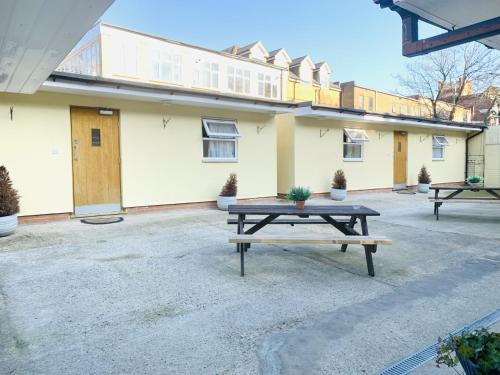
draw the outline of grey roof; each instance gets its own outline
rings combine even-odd
[[[308,58],[308,55],[306,55],[293,59],[292,60],[292,61],[290,65],[291,66],[299,65],[299,64],[307,58]]]
[[[238,55],[242,54],[249,51],[252,48],[259,43],[259,41],[255,41],[257,42],[254,42],[245,46],[239,48],[237,52]]]
[[[322,61],[323,62],[316,63],[315,66],[315,70],[317,70],[321,68],[322,66],[326,64],[326,62]]]

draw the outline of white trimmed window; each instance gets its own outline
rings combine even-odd
[[[359,109],[363,110],[364,108],[364,97],[363,95],[359,95],[358,100],[358,109]]]
[[[432,159],[435,160],[444,160],[444,148],[450,144],[445,136],[435,135],[433,135],[432,144]]]
[[[232,120],[206,119],[202,119],[203,154],[203,160],[208,161],[237,161],[237,139],[241,136],[236,121]]]
[[[278,98],[278,81],[276,78],[273,83],[270,75],[265,75],[262,73],[258,73],[257,77],[258,87],[258,95],[263,96],[267,98]]]
[[[228,67],[227,71],[228,89],[233,92],[240,93],[250,94],[250,71],[236,68],[232,67]]]
[[[392,105],[392,113],[397,113],[397,104],[393,102]]]
[[[363,155],[364,143],[369,140],[367,136],[365,131],[361,129],[348,129],[344,129],[343,142],[343,159],[346,161],[363,161]]]
[[[172,55],[165,51],[153,50],[152,53],[151,79],[153,80],[169,82],[181,82],[182,64],[182,59],[180,55]]]
[[[205,62],[200,62],[201,66],[197,67],[194,72],[194,85],[199,87],[210,88],[215,88],[215,89],[219,88],[219,64],[215,63]]]
[[[373,97],[369,97],[368,100],[368,109],[369,111],[373,111],[374,109],[374,99]]]

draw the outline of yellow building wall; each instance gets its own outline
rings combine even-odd
[[[485,186],[496,187],[500,187],[500,126],[491,126],[484,132],[484,149],[485,161],[484,182]]]
[[[341,100],[341,93],[340,91],[322,88],[311,84],[304,84],[296,81],[288,80],[286,83],[286,100],[297,102],[312,102],[313,104],[339,107]]]
[[[294,184],[295,176],[295,131],[293,114],[284,114],[276,116],[277,134],[277,159],[278,173],[277,188],[279,194],[286,194],[290,188]]]
[[[46,93],[31,95],[0,94],[0,164],[4,164],[10,171],[15,187],[21,195],[21,215],[73,212],[70,106],[106,107],[120,110],[122,197],[124,207],[207,201],[215,200],[230,172],[238,173],[239,185],[238,198],[275,196],[277,191],[277,170],[276,129],[273,116],[266,114],[256,114],[231,111],[175,106],[92,97]],[[210,163],[202,161],[202,116],[237,119],[242,137],[238,140],[238,162],[228,163]],[[10,121],[9,106],[14,108],[13,121]],[[163,118],[171,119],[164,130]],[[257,134],[257,126],[262,127],[261,131]]]
[[[288,133],[293,129],[294,150],[293,169],[288,166],[286,174],[279,173],[278,192],[285,193],[293,186],[300,185],[309,187],[315,193],[329,192],[334,171],[342,168],[346,174],[348,190],[360,190],[382,188],[392,188],[393,184],[394,126],[363,124],[337,120],[324,120],[300,118],[287,119],[289,124],[294,122],[296,126],[287,125]],[[427,166],[433,178],[433,183],[459,182],[464,180],[465,156],[465,133],[418,129],[401,126],[396,129],[408,132],[408,147],[407,180],[408,185],[416,185],[418,172],[423,164]],[[343,161],[343,128],[364,128],[370,140],[364,144],[363,161]],[[432,161],[432,134],[447,135],[450,145],[445,150],[445,161]],[[282,122],[286,120],[280,120],[279,128],[284,126]],[[320,138],[320,131],[325,134]],[[278,130],[279,137],[283,134]]]

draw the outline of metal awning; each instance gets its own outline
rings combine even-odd
[[[411,57],[450,47],[456,45],[472,41],[478,41],[491,48],[500,49],[500,1],[495,0],[372,0],[383,8],[388,7],[400,14],[403,24],[403,55]],[[418,19],[448,30],[448,32],[426,39],[418,39]]]
[[[1,5],[0,16],[0,92],[27,93],[34,93],[61,62],[64,58],[115,0],[58,0],[42,1],[20,0],[4,0]]]

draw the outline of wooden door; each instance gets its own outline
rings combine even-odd
[[[91,215],[111,213],[121,211],[120,162],[119,137],[119,122],[118,111],[112,110],[101,111],[96,108],[71,108],[72,145],[73,169],[73,183],[75,215]]]
[[[393,165],[394,175],[394,185],[402,185],[406,186],[407,182],[407,132],[398,132],[394,132],[394,161]]]

